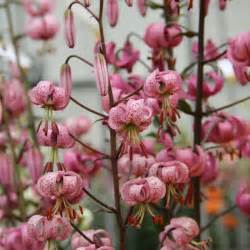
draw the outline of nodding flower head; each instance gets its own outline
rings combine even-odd
[[[118,0],[107,0],[107,14],[109,23],[111,27],[117,26],[116,25],[118,21],[119,15],[119,9]]]
[[[236,200],[236,204],[239,209],[245,214],[250,217],[250,181],[244,183],[242,183],[238,192],[237,191]]]
[[[127,145],[134,146],[138,146],[141,142],[140,143],[139,133],[146,129],[150,125],[152,116],[152,111],[149,107],[144,104],[144,99],[140,99],[136,100],[130,98],[126,104],[122,103],[114,107],[110,110],[109,115],[108,123],[110,127],[118,132],[124,139],[123,143],[126,148]]]
[[[65,124],[68,129],[70,133],[76,136],[79,136],[85,134],[89,131],[91,127],[91,123],[90,119],[85,116],[80,116],[78,117],[70,118],[66,120]]]
[[[138,210],[135,215],[131,216],[129,222],[132,226],[140,227],[144,217],[146,210],[153,218],[153,219],[157,217],[152,210],[149,203],[157,203],[165,196],[166,192],[166,188],[164,183],[157,177],[151,176],[152,177],[142,178],[141,177],[134,179],[132,179],[124,183],[121,187],[121,196],[125,203],[131,206],[138,206]]]
[[[204,167],[204,171],[203,171],[201,176],[201,180],[203,184],[208,184],[216,180],[219,174],[219,163],[215,156],[210,152],[206,154],[205,162]]]
[[[131,160],[129,155],[128,154],[124,154],[118,161],[118,169],[119,173],[121,176],[122,177],[128,178],[129,173],[130,174],[136,177],[142,176],[142,177],[147,175],[148,173],[149,168],[155,161],[154,157],[150,156],[146,157],[144,155],[136,154],[133,155],[133,159]]]
[[[250,32],[244,32],[246,33],[241,33],[231,40],[228,47],[227,52],[228,59],[230,60],[234,67],[235,74],[237,78],[240,82],[243,85],[249,82],[250,78],[248,74],[248,69],[250,65],[250,61],[249,57],[250,53]]]
[[[43,197],[51,200],[52,201],[56,201],[52,211],[52,213],[48,214],[48,217],[52,216],[56,214],[63,214],[65,211],[67,216],[69,219],[75,219],[77,215],[76,214],[75,210],[71,208],[71,204],[78,203],[84,195],[83,188],[85,187],[85,183],[83,179],[79,175],[74,172],[68,171],[58,171],[56,172],[51,172],[47,173],[41,177],[38,181],[36,186],[39,194]]]
[[[210,71],[205,74],[205,78],[203,83],[202,96],[205,100],[209,97],[214,95],[218,93],[222,90],[224,81],[223,77],[221,75],[214,71]],[[196,98],[197,86],[197,76],[195,75],[191,75],[187,80],[188,89],[187,92],[188,97],[192,100],[195,100]]]
[[[156,176],[164,182],[164,183],[169,184],[185,184],[189,182],[189,169],[186,164],[183,163],[175,160],[175,161],[162,162],[158,162],[152,165],[149,170],[149,175],[152,176]]]
[[[166,202],[166,206],[168,209],[170,205],[170,201],[171,197],[175,200],[173,201],[178,201],[182,204],[184,200],[183,196],[182,195],[182,190],[179,191],[178,189],[181,184],[186,184],[190,181],[189,174],[189,170],[187,166],[183,163],[175,160],[176,161],[160,162],[156,163],[151,166],[149,170],[149,176],[155,176],[162,180],[166,185],[167,187]]]
[[[241,118],[237,116],[231,116],[225,113],[219,113],[210,117],[206,120],[205,121],[202,126],[202,134],[203,140],[208,141],[206,142],[223,143],[228,143],[233,140],[235,140],[246,134],[247,130],[247,125],[246,121]]]
[[[69,81],[70,77],[68,77],[70,73],[67,68],[67,73],[66,71],[62,72],[62,81],[60,86],[56,86],[53,82],[49,81],[40,81],[29,93],[30,99],[33,104],[38,105],[49,110],[61,110],[65,108],[68,104],[69,103],[72,85],[72,81]],[[65,76],[68,75],[67,77]]]
[[[112,42],[107,45],[108,50],[107,51],[108,58],[108,62],[114,65],[115,67],[127,69],[128,72],[132,72],[132,69],[134,65],[138,60],[140,56],[140,54],[139,50],[134,49],[130,41],[126,41],[123,48],[122,48],[117,52],[115,52],[115,47],[116,47],[115,43],[112,43]]]
[[[25,94],[24,90],[23,85],[18,79],[13,79],[10,81],[6,81],[5,84],[3,91],[3,100],[5,109],[12,115],[15,116],[17,116],[24,112],[26,107]]]
[[[71,226],[67,219],[65,217],[57,216],[58,215],[53,216],[53,218],[49,220],[48,218],[40,215],[33,215],[29,220],[27,226],[27,231],[30,237],[36,240],[44,242],[44,241],[51,240],[64,240],[68,238],[71,232]]]
[[[171,48],[176,46],[179,45],[182,40],[181,30],[180,26],[176,24],[172,24],[167,26],[163,23],[153,23],[147,27],[144,37],[144,40],[148,46],[154,49],[165,48]]]
[[[205,48],[204,59],[207,60],[213,59],[217,57],[219,55],[219,51],[214,42],[210,39],[209,38],[206,42]],[[197,60],[198,54],[198,42],[196,41],[197,42],[193,42],[192,47],[192,51],[194,59]]]
[[[51,12],[54,7],[55,1],[45,0],[33,1],[35,0],[21,0],[21,2],[26,12],[31,16],[42,16],[50,12]]]
[[[204,151],[200,146],[196,146],[195,151],[191,148],[176,149],[175,155],[176,153],[176,159],[181,162],[185,163],[188,167],[189,169],[189,173],[190,177],[199,176],[201,175],[204,169],[205,162],[206,158],[206,155]]]
[[[180,76],[177,72],[170,70],[160,72],[157,68],[152,74],[148,76],[144,85],[144,91],[146,95],[150,97],[157,98],[161,103],[162,108],[161,113],[161,121],[165,121],[167,117],[171,121],[175,121],[178,114],[176,109],[179,99],[181,95],[181,84],[182,80]]]
[[[98,229],[96,230],[91,230],[83,231],[83,232],[89,239],[93,241],[93,244],[92,244],[81,236],[79,233],[74,233],[71,240],[71,244],[72,250],[85,249],[93,249],[89,247],[92,247],[92,245],[94,250],[114,250],[114,248],[112,246],[112,240],[110,234],[106,231],[102,229]]]
[[[38,131],[37,136],[39,144],[44,146],[58,148],[69,148],[73,146],[74,145],[74,141],[70,135],[68,130],[66,126],[62,124],[57,124],[56,122],[52,122],[51,124],[46,121],[40,126]]]
[[[29,17],[27,20],[25,27],[25,32],[27,36],[34,40],[48,40],[54,38],[57,33],[59,29],[59,25],[56,19],[53,15],[47,14],[47,15],[40,17]]]
[[[161,232],[160,236],[160,240],[162,248],[160,249],[169,249],[164,246],[168,246],[170,250],[171,249],[201,249],[198,247],[205,247],[206,243],[207,242],[202,242],[198,243],[193,240],[199,233],[199,228],[196,222],[192,218],[186,217],[181,217],[177,218],[174,218],[170,220],[170,224],[166,226],[163,232]]]

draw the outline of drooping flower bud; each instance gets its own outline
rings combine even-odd
[[[148,0],[137,0],[137,3],[138,9],[141,15],[144,16],[146,15],[147,8],[147,4]]]
[[[67,9],[65,12],[64,16],[65,28],[64,26],[65,38],[66,42],[68,47],[70,48],[74,48],[75,45],[76,33],[74,19],[73,11],[71,9]]]
[[[108,92],[108,88],[109,80],[108,71],[106,61],[104,56],[102,53],[98,53],[95,55],[94,68],[94,72],[95,74],[97,87],[101,96],[106,96]]]
[[[61,67],[60,83],[62,87],[65,91],[65,101],[66,99],[69,103],[70,97],[70,96],[72,89],[72,79],[71,68],[69,64],[63,64]],[[66,106],[68,104],[67,102]]]
[[[109,23],[111,27],[117,26],[116,25],[118,20],[119,14],[119,10],[118,1],[116,0],[107,0],[107,14]]]
[[[239,208],[242,212],[248,216],[250,216],[250,182],[249,182],[241,185],[240,189],[237,194],[236,197],[236,203]]]
[[[91,4],[91,0],[84,0],[83,3],[85,7],[90,7]]]
[[[12,162],[10,156],[3,152],[1,153],[0,154],[1,171],[0,178],[0,184],[4,186],[6,188],[12,188],[14,185],[14,171]]]
[[[133,4],[133,0],[125,0],[126,3],[130,8]]]

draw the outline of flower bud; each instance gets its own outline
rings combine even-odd
[[[133,4],[133,0],[125,0],[126,3],[130,8]]]
[[[147,7],[147,1],[149,0],[137,0],[137,3],[138,9],[141,15],[144,16],[146,15]]]
[[[75,41],[76,33],[74,19],[73,11],[71,9],[67,9],[65,12],[64,17],[65,27],[64,32],[65,30],[65,39],[68,47],[70,48],[74,48],[75,45]]]
[[[109,81],[108,71],[106,61],[102,53],[97,53],[95,57],[94,65],[94,69],[96,80],[97,87],[101,95],[102,96],[106,96],[108,91],[108,87]]]
[[[66,99],[69,103],[70,97],[70,96],[72,88],[72,79],[71,68],[69,64],[64,64],[61,66],[61,70],[60,81],[62,87],[65,91],[65,101]]]
[[[119,14],[119,10],[118,1],[116,0],[106,0],[108,1],[107,4],[107,14],[109,23],[111,27],[117,26],[116,25],[118,20]]]

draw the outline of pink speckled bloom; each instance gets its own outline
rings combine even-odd
[[[40,17],[29,17],[26,23],[25,30],[26,35],[32,39],[35,40],[48,40],[54,38],[57,33],[59,29],[59,25],[57,21],[53,15],[47,14],[47,15]]]
[[[145,178],[140,177],[135,179],[130,180],[123,184],[121,188],[121,197],[124,201],[124,202],[130,206],[132,206],[143,203],[156,203],[165,196],[166,190],[165,184],[158,178],[153,176]]]
[[[52,220],[49,221],[47,229],[48,231],[49,239],[51,239],[61,241],[66,239],[69,237],[72,230],[72,228],[68,220],[64,217],[58,215],[54,215],[56,216],[53,216]]]
[[[118,21],[119,15],[119,8],[118,1],[116,0],[107,0],[107,14],[109,23],[111,27],[117,26],[116,25]]]
[[[64,17],[64,29],[65,39],[68,47],[70,48],[74,48],[75,45],[76,33],[74,19],[74,15],[72,10],[71,9],[67,9],[65,12]]]
[[[48,125],[45,121],[40,127],[38,131],[37,136],[39,144],[45,146],[49,147],[64,148],[69,148],[73,146],[74,142],[73,138],[69,135],[69,132],[66,126],[62,124],[53,123]]]
[[[131,173],[134,177],[144,176],[148,174],[149,167],[155,162],[154,157],[150,156],[146,157],[142,155],[138,154],[134,154],[133,157],[133,159],[131,160],[129,155],[125,154],[127,155],[123,155],[118,161],[118,170],[120,175],[125,177],[126,178]]]
[[[171,219],[170,224],[166,226],[163,232],[161,232],[160,237],[160,241],[163,248],[160,249],[168,249],[168,248],[164,248],[164,246],[169,246],[169,250],[170,249],[183,249],[188,250],[193,249],[189,245],[194,238],[199,234],[199,228],[197,224],[192,218],[186,217],[178,217],[180,218],[175,218]]]
[[[91,249],[93,248],[86,248],[89,247],[94,247],[93,249],[96,250],[101,250],[99,249],[108,250],[113,250],[112,244],[112,240],[110,234],[106,231],[102,229],[99,229],[95,230],[91,230],[83,231],[84,234],[96,244],[92,244],[85,239],[78,233],[74,233],[71,240],[71,244],[72,250],[76,250],[80,248],[87,249]]]
[[[244,135],[247,131],[247,125],[246,121],[241,118],[237,116],[231,116],[225,113],[219,113],[210,117],[203,123],[202,127],[203,133],[203,138],[207,140],[206,141],[210,142],[219,143],[227,143],[233,140],[235,140],[239,138]]]
[[[178,101],[182,94],[181,89],[181,84],[182,80],[180,76],[177,72],[170,70],[160,72],[158,69],[157,69],[148,76],[144,85],[144,91],[146,95],[150,97],[157,98],[161,103],[161,124],[168,116],[171,120],[175,121],[178,114],[176,108],[178,104]]]
[[[25,111],[26,104],[24,88],[22,83],[17,79],[13,79],[9,81],[6,81],[4,86],[3,93],[3,98],[4,106],[7,111],[14,116],[18,116],[19,115]]]
[[[55,172],[51,172],[47,173],[41,177],[40,178],[37,183],[37,189],[40,195],[45,198],[49,198],[53,200],[63,197],[64,198],[71,203],[76,203],[83,197],[84,193],[82,189],[84,187],[84,183],[82,178],[77,174],[75,172],[67,171],[66,172],[62,171],[59,171]]]
[[[40,81],[31,91],[30,89],[29,95],[30,99],[33,104],[38,105],[42,107],[51,109],[56,110],[61,110],[65,108],[68,104],[69,103],[72,86],[72,81],[69,80],[71,79],[70,74],[69,67],[64,66],[62,69],[61,76],[61,81],[60,86],[56,86],[53,82],[49,81]]]
[[[211,96],[215,95],[221,91],[223,87],[224,81],[223,77],[221,75],[214,71],[210,71],[205,74],[205,76],[203,84],[202,96],[205,100]],[[192,100],[195,100],[196,96],[197,88],[197,77],[196,75],[192,75],[186,80],[188,87],[187,93],[188,97]]]
[[[64,240],[68,238],[71,232],[71,226],[67,219],[64,217],[59,216],[55,215],[51,220],[48,220],[48,218],[40,215],[34,215],[29,219],[28,224],[27,230],[30,237],[43,242],[49,240],[49,239],[54,240]]]
[[[41,0],[37,1],[31,0],[21,0],[21,2],[25,10],[29,15],[34,16],[42,16],[50,12],[51,12],[54,7],[55,3],[55,1],[47,0]]]
[[[188,166],[189,170],[190,177],[199,176],[201,175],[204,169],[206,155],[204,151],[200,146],[196,146],[196,150],[194,151],[193,152],[192,148],[176,149],[176,159],[184,163]]]
[[[110,110],[109,115],[108,123],[111,128],[115,130],[124,138],[126,143],[129,143],[133,145],[137,145],[140,144],[139,133],[146,129],[151,123],[152,113],[151,109],[144,104],[144,99],[140,99],[136,100],[130,98],[126,104],[122,103],[114,107]]]
[[[49,239],[48,229],[47,231],[48,223],[48,219],[45,217],[41,215],[35,215],[31,217],[28,222],[28,232],[30,236],[36,240],[41,241],[47,241],[48,237]]]
[[[228,59],[230,60],[234,67],[235,72],[236,76],[242,85],[247,84],[245,83],[249,82],[249,78],[247,70],[250,65],[250,32],[244,32],[246,33],[241,33],[237,35],[237,36],[230,40],[229,46],[227,52]],[[242,75],[246,75],[243,78]]]
[[[189,169],[186,164],[183,163],[179,161],[169,161],[167,162],[159,162],[152,165],[149,170],[149,176],[156,176],[164,182],[164,183],[169,184],[185,184],[189,182]]]
[[[13,164],[11,159],[9,155],[3,152],[0,152],[0,157],[1,169],[0,180],[0,184],[4,187],[8,189],[10,189],[14,187],[14,173]]]
[[[245,214],[250,217],[250,181],[243,183],[240,188],[238,192],[237,191],[236,199],[236,203],[239,209]]]
[[[65,124],[68,129],[70,133],[76,136],[81,136],[79,135],[85,134],[89,131],[91,127],[91,123],[90,119],[85,116],[78,116],[80,117],[68,118],[65,123]]]

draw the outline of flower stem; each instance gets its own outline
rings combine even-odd
[[[204,68],[204,63],[203,65],[204,57],[204,44],[205,22],[205,1],[201,0],[200,0],[199,9],[199,19],[198,42],[198,57],[197,84],[196,101],[195,105],[194,128],[194,148],[196,144],[197,145],[201,144],[201,139],[202,119],[202,90],[203,86]],[[201,218],[200,211],[200,179],[199,177],[195,177],[192,181],[193,181],[194,191],[194,217],[198,225],[200,226],[200,216]],[[200,235],[199,234],[198,239],[200,239]]]

